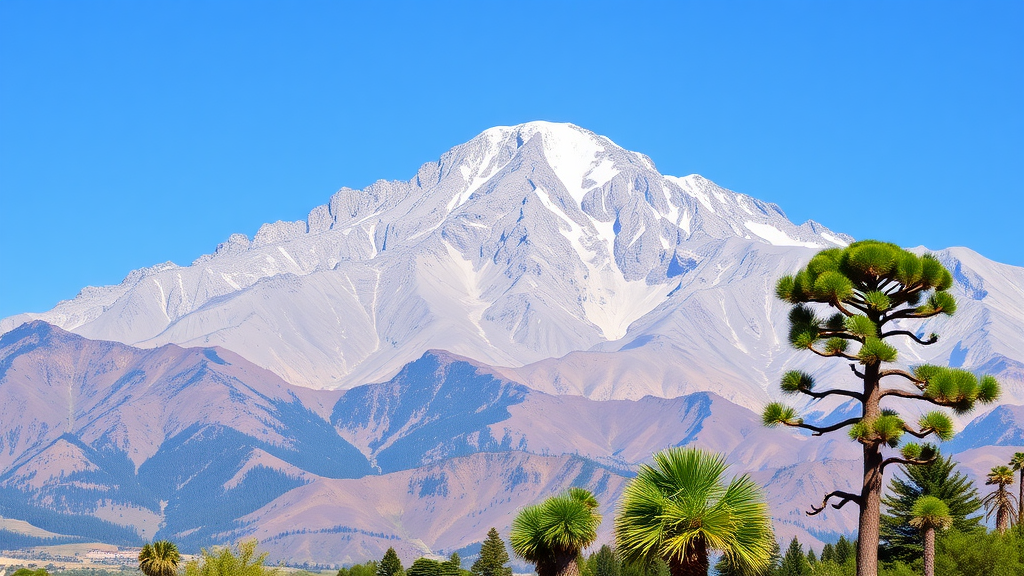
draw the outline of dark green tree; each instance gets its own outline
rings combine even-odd
[[[487,536],[481,546],[480,555],[471,567],[470,571],[475,576],[512,576],[512,569],[506,565],[510,559],[505,546],[496,529],[492,527],[488,532]]]
[[[402,576],[404,572],[402,564],[393,547],[389,547],[378,565],[376,576]]]
[[[827,543],[823,546],[820,558],[820,562],[835,562],[835,554],[833,545],[831,543]]]
[[[810,576],[810,566],[804,553],[801,545],[795,536],[791,541],[783,557],[778,570],[774,572],[776,576]]]
[[[563,494],[550,498],[539,504],[522,509],[512,522],[510,540],[513,551],[524,560],[535,564],[538,576],[576,576],[581,572],[577,561],[581,551],[596,539],[601,517],[597,511],[598,503],[590,491],[580,488],[571,488]]]
[[[845,565],[849,559],[855,557],[856,553],[855,545],[841,535],[837,541],[835,547],[835,562],[840,565]]]
[[[405,571],[406,576],[442,576],[442,563],[436,560],[421,557],[413,562],[409,569]]]
[[[978,403],[993,402],[999,395],[999,383],[991,376],[978,377],[968,371],[922,364],[910,371],[886,366],[897,360],[897,351],[892,342],[903,338],[924,346],[938,342],[937,334],[922,338],[911,329],[910,322],[942,314],[951,315],[956,311],[955,299],[948,291],[954,281],[950,272],[933,255],[918,256],[895,245],[869,240],[817,253],[801,271],[778,280],[776,295],[793,305],[789,315],[791,345],[824,357],[850,361],[856,383],[852,389],[838,387],[818,388],[812,376],[800,371],[786,372],[780,385],[784,393],[806,395],[812,402],[837,397],[852,399],[861,405],[860,415],[825,426],[806,424],[793,408],[777,402],[767,405],[762,418],[766,426],[784,425],[806,429],[817,435],[848,428],[850,437],[862,445],[863,469],[860,494],[836,490],[825,495],[820,506],[813,506],[810,515],[821,513],[834,497],[836,509],[852,501],[859,506],[857,576],[877,576],[878,568],[880,509],[885,467],[895,464],[920,464],[929,462],[934,455],[916,443],[907,443],[896,453],[884,453],[898,447],[905,432],[920,439],[933,435],[945,441],[954,434],[951,418],[943,411],[928,412],[915,422],[908,422],[894,410],[882,406],[887,398],[915,400],[967,413]],[[818,313],[831,314],[823,318]]]
[[[1024,532],[1014,529],[1001,536],[998,532],[975,531],[967,534],[952,529],[942,534],[936,541],[936,574],[944,576],[1019,576],[1024,573]]]
[[[815,554],[814,550],[808,547],[807,558],[808,563],[812,566],[818,563],[818,559]]]
[[[598,551],[594,555],[594,576],[621,576],[621,561],[609,545],[602,545]]]
[[[946,504],[953,522],[952,528],[966,533],[979,529],[981,518],[980,512],[982,504],[976,488],[971,480],[956,468],[956,462],[950,457],[941,455],[927,465],[901,467],[902,475],[895,475],[889,484],[888,495],[882,500],[887,512],[881,516],[881,539],[884,543],[880,555],[885,562],[900,561],[908,563],[923,556],[923,543],[920,531],[910,525],[914,504],[921,496],[934,496]]]
[[[459,576],[463,572],[461,569],[461,559],[457,552],[453,552],[448,559],[440,564],[441,570],[441,576]]]

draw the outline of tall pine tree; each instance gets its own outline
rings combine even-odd
[[[496,529],[492,527],[488,532],[487,537],[481,545],[480,556],[473,564],[470,570],[473,576],[512,576],[512,569],[506,565],[510,559],[505,546]]]
[[[774,574],[777,576],[810,576],[811,572],[807,557],[803,553],[802,545],[798,541],[795,536],[791,541],[778,569]]]
[[[902,475],[896,475],[890,480],[888,494],[882,501],[887,511],[882,515],[880,534],[883,544],[879,557],[888,562],[898,560],[909,563],[923,555],[923,542],[920,531],[910,525],[914,504],[921,496],[934,496],[945,503],[953,520],[952,528],[962,532],[970,532],[979,528],[981,517],[981,501],[976,487],[963,473],[957,470],[955,461],[950,457],[940,456],[928,465],[901,467]]]
[[[378,565],[377,570],[377,576],[402,576],[404,573],[403,567],[393,547],[389,547],[384,556]]]
[[[878,572],[880,509],[885,468],[894,464],[927,464],[935,456],[914,442],[901,445],[902,436],[951,438],[954,432],[951,418],[942,411],[927,412],[915,422],[906,420],[890,406],[883,407],[889,397],[946,407],[962,414],[972,410],[976,402],[990,403],[999,395],[999,383],[990,376],[979,377],[965,370],[927,365],[908,370],[890,367],[898,358],[894,344],[908,341],[925,346],[938,342],[938,335],[923,336],[914,332],[914,321],[956,312],[956,301],[948,291],[954,281],[950,272],[933,255],[918,256],[893,244],[869,240],[817,253],[801,271],[778,280],[776,295],[793,305],[789,315],[791,346],[824,357],[850,361],[855,380],[853,387],[817,387],[813,376],[799,371],[786,372],[780,385],[784,393],[806,395],[812,402],[831,397],[852,399],[860,405],[859,415],[826,426],[806,424],[793,407],[774,402],[766,407],[762,418],[767,426],[783,425],[807,429],[816,436],[848,428],[849,437],[862,445],[863,472],[859,494],[836,490],[825,495],[820,505],[813,507],[809,514],[820,514],[834,497],[836,509],[852,502],[859,506],[857,576],[876,576]]]

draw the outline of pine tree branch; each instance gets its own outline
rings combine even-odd
[[[922,439],[926,437],[935,431],[931,428],[926,428],[920,431],[916,430],[904,422],[903,425],[903,430],[908,433],[918,438]]]
[[[820,436],[826,433],[831,432],[856,423],[860,421],[862,417],[856,417],[831,425],[822,427],[806,424],[801,421],[793,422],[782,421],[781,423],[787,426],[806,429],[812,431],[812,435],[816,436]]]
[[[919,387],[926,384],[926,382],[916,377],[912,374],[903,370],[895,369],[887,369],[879,372],[879,378],[890,376],[900,376],[909,380]]]
[[[859,360],[857,357],[849,355],[844,352],[840,351],[828,352],[824,352],[814,348],[813,346],[808,346],[808,349],[818,355],[824,357],[838,357],[845,358],[851,360]]]
[[[906,318],[923,319],[932,317],[937,315],[943,313],[943,309],[937,309],[930,312],[922,313],[916,312],[915,309],[909,308],[896,311],[893,313],[884,317],[882,321],[879,322],[879,326],[892,320]]]
[[[860,507],[862,504],[862,496],[842,491],[833,491],[825,496],[822,502],[821,506],[811,506],[812,510],[806,512],[807,515],[812,516],[821,513],[826,507],[831,498],[836,497],[840,499],[840,502],[831,505],[835,509],[840,509],[847,503],[851,501],[856,502]]]
[[[857,370],[856,365],[857,364],[850,364],[851,371],[858,377],[862,380],[866,378],[865,374]]]
[[[836,337],[859,342],[863,342],[864,338],[863,337],[844,330],[832,330],[827,329],[819,331],[819,335],[825,338]]]
[[[919,393],[895,389],[885,389],[880,392],[879,398],[890,396],[919,400],[929,400]]]
[[[927,340],[920,339],[916,335],[909,331],[903,330],[894,330],[880,334],[879,338],[884,339],[890,336],[901,335],[908,336],[918,343],[924,345],[930,345],[938,342],[938,336],[934,334]]]

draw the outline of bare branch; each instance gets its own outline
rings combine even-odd
[[[853,373],[862,380],[866,378],[865,374],[857,370],[856,365],[857,364],[850,364],[850,367]]]
[[[833,491],[825,496],[820,506],[811,506],[812,510],[805,513],[810,516],[819,514],[825,509],[828,504],[829,499],[835,497],[840,499],[840,502],[831,505],[835,509],[840,509],[847,503],[851,501],[856,502],[858,506],[862,505],[862,499],[860,495],[858,495],[842,491]]]
[[[879,372],[879,378],[890,376],[900,376],[909,380],[919,387],[922,385],[926,384],[926,381],[919,379],[912,374],[903,370],[895,369],[887,369]]]
[[[851,360],[859,360],[857,357],[849,355],[842,351],[826,352],[816,349],[812,346],[808,346],[808,349],[818,355],[824,357],[838,357],[845,358]]]
[[[929,428],[919,431],[916,430],[904,422],[903,427],[904,431],[918,438],[922,439],[926,437],[935,431],[933,429]]]
[[[894,330],[880,334],[880,338],[884,339],[890,336],[900,335],[907,336],[911,338],[918,343],[924,345],[930,345],[938,342],[938,336],[934,334],[927,340],[920,339],[912,332],[904,330]]]
[[[885,467],[891,464],[920,465],[927,465],[932,463],[937,459],[937,455],[929,459],[908,459],[896,457],[891,457],[884,460],[881,465],[881,470],[884,471]]]
[[[826,433],[831,432],[856,423],[860,421],[862,417],[854,417],[828,426],[820,427],[803,423],[802,421],[793,423],[787,422],[780,422],[787,426],[806,429],[812,431],[812,435],[816,436],[820,436]]]
[[[879,399],[888,396],[921,400],[929,400],[919,393],[895,389],[885,389],[880,392]]]
[[[807,390],[801,389],[797,391],[813,398],[818,399],[834,395],[847,396],[858,400],[863,401],[863,394],[858,392],[841,389],[831,389],[819,392],[816,392],[812,390]]]
[[[929,318],[944,312],[940,309],[929,312],[923,313],[916,312],[915,309],[902,309],[884,317],[882,321],[879,322],[879,326],[889,321],[904,318],[911,318],[920,319]]]

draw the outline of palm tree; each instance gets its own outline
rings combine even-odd
[[[535,564],[538,576],[579,576],[580,570],[576,560],[582,550],[595,541],[601,517],[597,512],[598,503],[590,491],[580,488],[571,488],[563,494],[550,498],[539,504],[523,509],[512,522],[510,540],[512,551],[525,560]]]
[[[654,455],[654,465],[642,465],[637,475],[624,490],[615,527],[617,547],[625,562],[647,562],[659,557],[667,562],[672,576],[707,575],[709,566],[709,554],[713,549],[721,552],[733,566],[748,572],[761,573],[769,567],[774,540],[767,505],[759,488],[747,475],[734,478],[726,485],[723,477],[727,467],[723,456],[692,448],[670,448]]]
[[[988,512],[986,516],[986,521],[994,512],[996,520],[996,528],[1001,534],[1005,534],[1010,525],[1014,523],[1013,512],[1016,505],[1014,496],[1005,487],[1013,483],[1013,471],[1007,466],[995,466],[987,476],[986,485],[996,485],[998,489],[983,499],[983,504]]]
[[[1018,508],[1018,525],[1024,526],[1024,506],[1020,505],[1024,500],[1024,452],[1016,452],[1010,460],[1011,469],[1015,471],[1019,471],[1019,479],[1020,483],[1019,487]]]
[[[948,529],[953,524],[953,519],[945,502],[934,496],[923,496],[915,502],[912,511],[912,517],[909,522],[910,525],[922,531],[924,538],[924,576],[934,576],[935,566],[935,529]]]
[[[163,540],[145,544],[138,555],[140,571],[147,576],[176,576],[179,561],[181,557],[175,544],[169,541]]]

